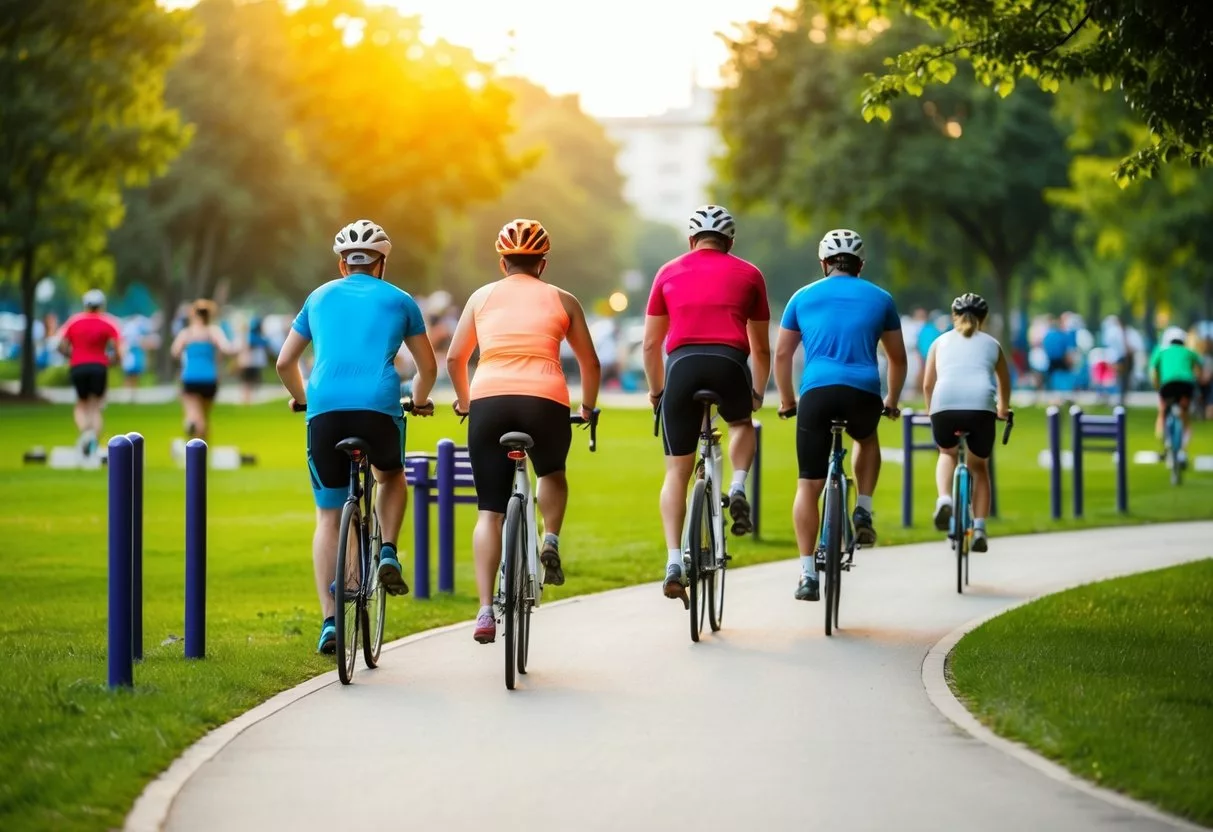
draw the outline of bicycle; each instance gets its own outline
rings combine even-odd
[[[369,446],[362,437],[346,437],[334,446],[350,458],[350,474],[348,496],[343,506],[338,529],[338,544],[333,595],[335,603],[335,626],[338,633],[335,657],[342,685],[351,685],[357,656],[359,635],[366,668],[375,669],[381,653],[386,611],[386,591],[378,578],[379,552],[382,541],[375,503],[377,487],[368,458]],[[401,399],[401,417],[417,409],[411,399]],[[351,561],[349,549],[351,538],[357,543],[356,563]],[[292,401],[291,406],[295,412],[304,412],[307,405]]]
[[[1181,405],[1177,400],[1169,399],[1164,423],[1164,445],[1165,449],[1164,458],[1170,469],[1170,480],[1172,485],[1177,486],[1182,483],[1182,473],[1185,463],[1180,457],[1183,447],[1183,427]]]
[[[959,438],[957,463],[952,482],[952,504],[954,508],[952,519],[950,520],[948,537],[951,547],[956,553],[957,581],[957,592],[963,594],[963,589],[969,582],[969,554],[973,530],[971,477],[967,463],[967,431],[957,431],[955,435]],[[1002,438],[1002,444],[1006,446],[1013,426],[1014,412],[1009,410]]]
[[[847,420],[833,419],[831,423],[831,448],[823,499],[819,540],[814,554],[816,567],[821,580],[825,604],[825,634],[830,637],[838,626],[842,573],[853,569],[856,544],[852,519],[854,510],[854,480],[845,473],[844,461],[847,451],[843,446],[842,437],[847,425]],[[884,407],[881,416],[896,419],[900,414],[900,410]],[[787,411],[778,411],[779,418],[787,419],[795,416],[798,409],[794,406]]]
[[[515,475],[512,493],[507,507],[502,538],[502,563],[499,573],[499,588],[494,600],[494,615],[499,620],[504,619],[505,643],[505,683],[508,690],[515,690],[517,675],[525,675],[529,656],[530,618],[532,610],[540,605],[544,577],[538,555],[543,532],[536,518],[537,504],[527,463],[527,452],[534,444],[533,438],[524,432],[509,432],[500,437],[499,443],[507,449],[507,455],[515,464]],[[587,426],[590,433],[589,450],[595,452],[599,410],[594,408],[588,420],[578,415],[569,417],[571,424]]]

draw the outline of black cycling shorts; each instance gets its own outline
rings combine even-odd
[[[1174,381],[1163,384],[1159,390],[1159,396],[1162,401],[1172,401],[1180,403],[1189,402],[1194,397],[1196,390],[1196,386],[1193,382],[1179,381]]]
[[[315,415],[307,422],[307,453],[310,473],[317,506],[323,509],[340,508],[347,496],[349,482],[350,462],[348,455],[334,447],[343,439],[355,437],[363,439],[369,447],[368,459],[373,467],[387,473],[403,469],[403,449],[405,437],[404,420],[378,411],[360,410],[330,411]]]
[[[534,396],[502,395],[473,399],[469,406],[468,431],[468,452],[480,510],[505,513],[512,490],[515,468],[500,440],[505,433],[517,431],[529,434],[535,443],[528,453],[530,464],[538,478],[565,470],[572,437],[569,406],[548,399]]]
[[[876,432],[883,409],[883,402],[877,394],[844,385],[831,385],[812,389],[802,395],[797,407],[797,422],[796,445],[800,479],[823,480],[827,477],[832,439],[832,420],[847,420],[846,433],[854,440],[866,440]]]
[[[753,393],[750,369],[745,351],[723,345],[687,345],[676,349],[668,356],[665,388],[661,403],[661,417],[664,448],[666,456],[682,456],[694,454],[701,432],[704,406],[693,399],[694,394],[701,390],[712,390],[722,399],[717,409],[721,419],[730,424],[749,420],[753,412]]]
[[[956,448],[960,442],[956,432],[963,431],[968,432],[967,445],[973,455],[980,458],[990,458],[994,447],[996,432],[996,416],[992,411],[976,410],[946,410],[930,415],[934,441],[939,448],[946,449]]]
[[[216,398],[218,386],[217,382],[183,382],[182,389],[185,394],[197,395],[208,401],[212,401]]]
[[[108,381],[108,371],[106,365],[99,363],[86,363],[73,366],[69,369],[69,377],[76,391],[78,399],[82,400],[93,397],[102,397],[106,394]]]

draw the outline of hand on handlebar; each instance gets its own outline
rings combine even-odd
[[[467,419],[468,415],[468,409],[461,409],[462,403],[457,399],[452,402],[452,408],[454,412],[460,419],[461,423]]]
[[[882,411],[882,416],[883,416],[892,420],[900,419],[901,411],[895,400],[886,399]]]
[[[416,403],[412,398],[406,398],[401,400],[402,410],[407,413],[420,417],[426,417],[433,416],[435,411],[435,406],[433,400],[428,398],[424,403],[420,404]]]
[[[307,406],[306,402],[299,402],[293,397],[289,399],[288,406],[292,412],[306,412]]]
[[[781,403],[780,407],[777,412],[778,417],[785,420],[795,417],[797,413],[797,405],[796,401],[791,403]]]

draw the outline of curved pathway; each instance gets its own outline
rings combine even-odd
[[[312,684],[313,691],[246,729],[191,775],[171,805],[165,829],[174,830],[328,830],[357,828],[577,830],[1002,830],[1170,829],[1172,825],[1067,786],[962,733],[933,707],[923,688],[921,667],[928,648],[955,627],[1030,597],[1086,581],[1208,557],[1213,523],[1098,530],[993,540],[990,553],[973,556],[970,592],[956,595],[952,554],[943,542],[864,551],[844,583],[841,633],[827,640],[822,631],[822,606],[792,601],[798,565],[793,561],[731,571],[724,631],[692,645],[683,608],[663,598],[656,584],[576,599],[538,610],[533,620],[532,669],[514,693],[504,690],[501,641],[489,648],[473,643],[469,624],[408,640],[385,652],[379,671],[360,670],[353,686]]]

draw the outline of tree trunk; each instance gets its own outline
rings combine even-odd
[[[34,335],[35,311],[35,279],[34,270],[36,250],[33,245],[27,245],[22,259],[20,283],[22,302],[22,310],[25,316],[25,327],[21,357],[20,397],[33,398],[36,393],[36,371]]]
[[[163,279],[162,283],[163,289],[158,299],[161,305],[160,346],[158,352],[157,375],[161,382],[170,382],[173,375],[172,359],[170,350],[173,338],[172,326],[181,297],[179,283],[175,280],[174,260],[172,243],[166,238],[162,243],[161,255]]]
[[[1011,318],[1013,314],[1012,305],[1012,293],[1014,272],[1012,264],[1008,261],[990,259],[993,270],[998,309],[1001,310],[1002,330],[989,333],[1009,347],[1012,333]]]

